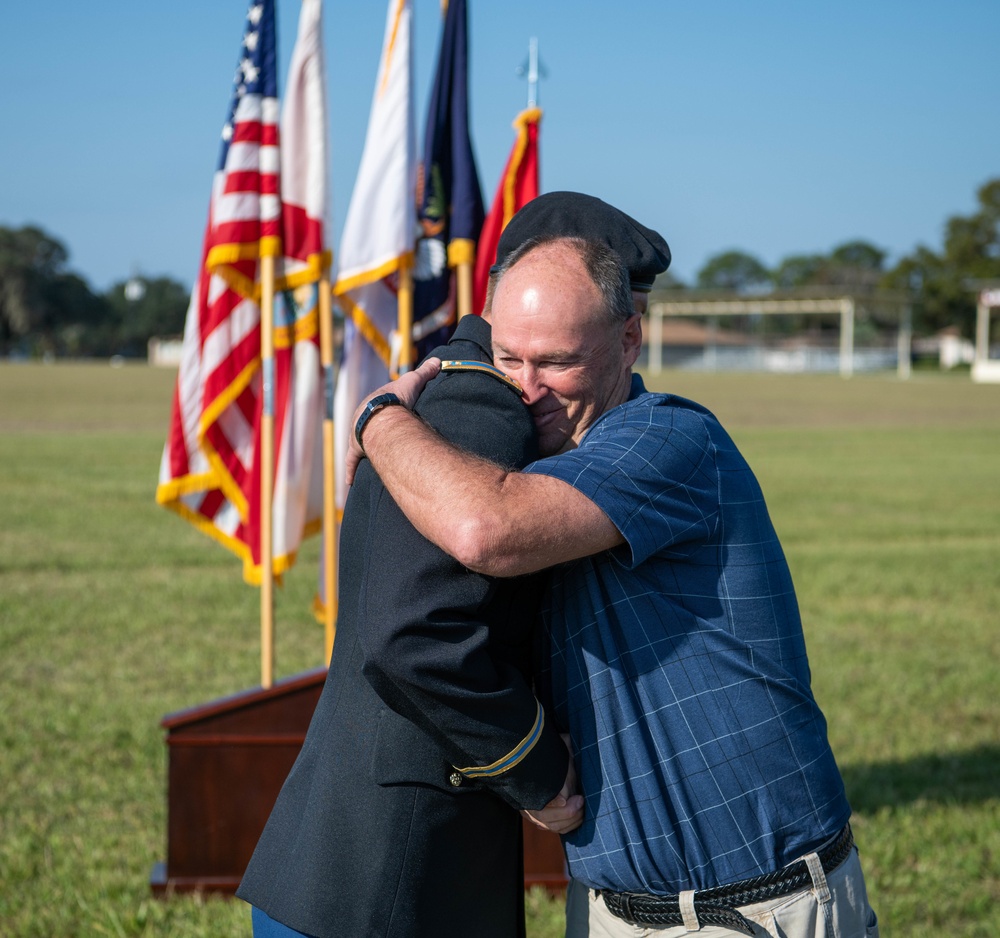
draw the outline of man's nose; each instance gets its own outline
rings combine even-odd
[[[522,400],[529,406],[535,404],[545,396],[546,390],[539,380],[536,370],[524,366],[520,371],[516,378],[520,384],[522,389]]]

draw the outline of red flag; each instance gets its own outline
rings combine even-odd
[[[476,314],[481,314],[485,298],[490,269],[495,262],[498,242],[503,229],[518,210],[539,194],[538,133],[542,111],[538,108],[528,108],[517,116],[513,123],[517,136],[495,194],[491,209],[484,223],[477,247],[473,291],[473,309]]]

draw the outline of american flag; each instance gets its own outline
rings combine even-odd
[[[256,584],[261,581],[259,536],[260,434],[262,403],[259,264],[262,256],[278,259],[278,287],[306,284],[310,278],[301,272],[312,267],[306,249],[295,262],[282,260],[283,211],[281,198],[275,13],[273,0],[253,0],[249,7],[212,190],[201,265],[189,307],[170,426],[160,468],[157,502],[181,515],[242,558],[245,579]],[[312,301],[297,302],[276,297],[275,437],[276,445],[274,573],[280,573],[292,564],[303,525],[315,522],[292,520],[293,531],[279,513],[285,511],[289,489],[313,491],[309,476],[313,463],[310,439],[321,421],[318,354],[299,355],[299,342],[317,346],[316,316]],[[296,401],[306,401],[306,410],[289,408]],[[300,450],[290,453],[287,448],[297,441]],[[311,512],[300,505],[297,516]]]

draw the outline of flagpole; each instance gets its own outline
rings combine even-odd
[[[397,329],[400,337],[400,349],[398,373],[403,374],[411,370],[413,363],[413,284],[412,272],[413,256],[409,252],[400,257],[399,272]]]
[[[456,269],[457,299],[458,318],[460,319],[466,315],[475,312],[472,307],[473,301],[473,261],[460,263]]]
[[[319,284],[319,302],[321,357],[324,379],[325,403],[323,429],[323,497],[324,501],[323,526],[323,557],[325,660],[329,665],[335,640],[337,603],[336,564],[337,559],[335,470],[334,461],[335,444],[334,435],[334,401],[335,381],[333,372],[332,293],[328,268],[324,268],[324,272]]]
[[[529,42],[528,90],[528,97],[527,106],[529,109],[537,106],[537,92],[539,75],[538,58],[538,47],[537,38],[532,37]]]
[[[448,263],[455,271],[457,317],[460,319],[469,313],[480,312],[473,309],[473,295],[474,273],[476,246],[475,241],[467,238],[455,238],[448,244]]]
[[[273,564],[273,541],[272,528],[274,473],[274,428],[275,390],[273,308],[275,281],[275,259],[272,253],[261,257],[261,363],[263,383],[262,393],[261,452],[261,512],[260,535],[261,575],[261,686],[266,689],[272,686],[274,670]]]

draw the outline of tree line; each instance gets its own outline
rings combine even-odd
[[[105,357],[115,355],[144,358],[150,336],[182,333],[188,302],[188,289],[181,283],[166,277],[124,279],[103,293],[96,293],[82,277],[67,268],[69,256],[66,247],[56,238],[34,225],[15,229],[0,226],[0,354],[39,357],[51,355],[77,357]]]
[[[188,287],[168,277],[137,277],[120,280],[104,293],[95,293],[82,277],[68,269],[69,252],[58,239],[35,226],[12,228],[0,226],[0,355],[96,357],[144,357],[150,337],[182,334],[189,297]],[[942,248],[938,252],[922,245],[887,269],[886,252],[866,241],[856,240],[837,246],[827,254],[790,255],[771,270],[751,254],[737,249],[711,256],[695,277],[694,288],[750,293],[801,288],[909,292],[914,298],[914,333],[927,335],[953,325],[968,339],[975,333],[976,298],[969,281],[1000,279],[1000,178],[985,183],[977,192],[977,210],[969,216],[954,215],[945,222]],[[689,289],[668,272],[656,283],[656,288]]]
[[[939,252],[922,245],[887,269],[885,251],[864,240],[853,240],[834,248],[829,254],[789,255],[771,270],[752,254],[737,249],[715,255],[699,270],[694,286],[699,289],[760,293],[775,290],[813,288],[863,292],[884,290],[908,293],[913,297],[914,330],[917,335],[929,335],[947,327],[957,327],[966,339],[974,336],[976,312],[975,280],[1000,280],[1000,179],[993,179],[977,190],[977,210],[969,216],[953,215],[944,225],[943,244]],[[655,286],[685,290],[687,286],[669,277],[669,272]]]

